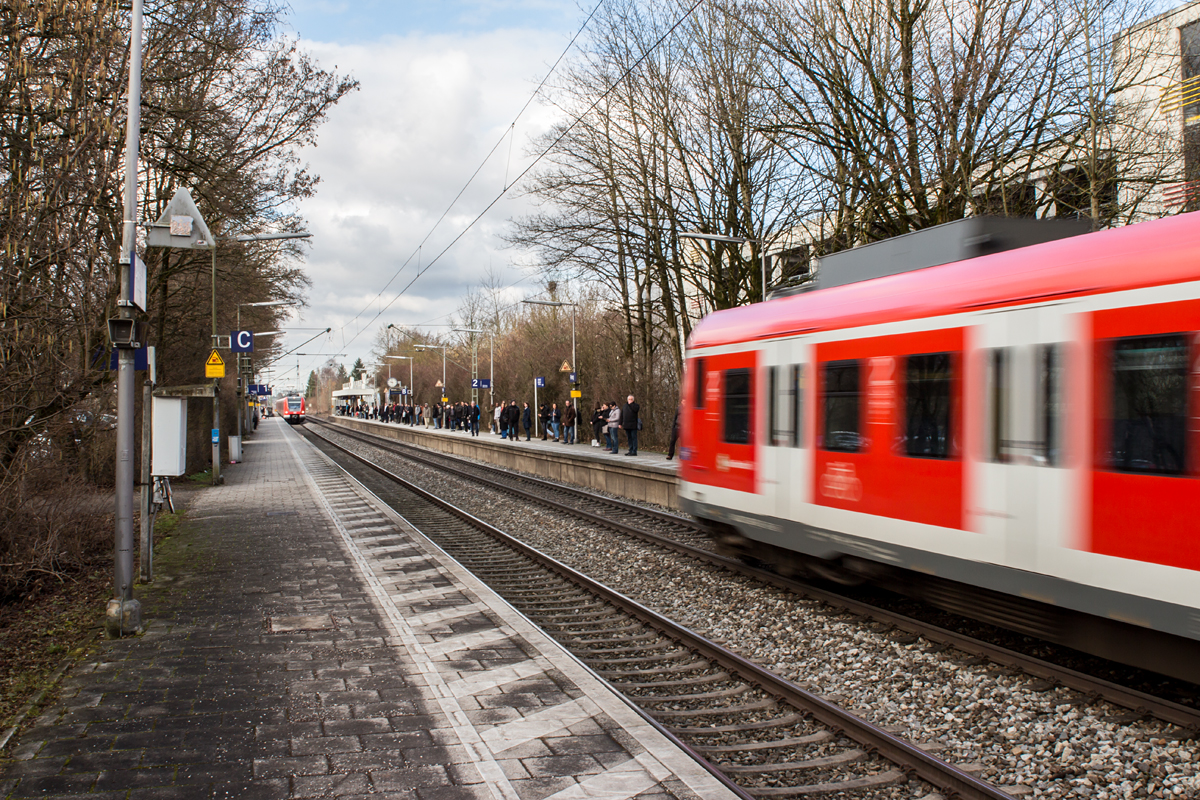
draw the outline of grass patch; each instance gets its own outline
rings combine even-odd
[[[111,593],[111,573],[97,569],[70,582],[66,582],[5,606],[0,625],[0,731],[12,725],[14,715],[37,692],[47,687],[48,679],[66,657],[80,659],[102,639],[105,602]]]
[[[212,485],[212,474],[211,469],[202,472],[190,474],[191,475],[186,476],[188,481],[197,484],[208,485]]]

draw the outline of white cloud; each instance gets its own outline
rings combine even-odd
[[[314,235],[306,269],[313,282],[303,324],[334,327],[328,352],[347,352],[346,362],[366,356],[375,332],[389,323],[414,324],[453,312],[462,296],[477,285],[487,269],[505,269],[515,256],[498,237],[508,218],[528,212],[528,202],[516,196],[502,201],[346,350],[342,347],[381,310],[375,296],[414,252],[462,186],[509,125],[567,39],[532,30],[503,30],[467,35],[386,37],[374,42],[345,45],[309,41],[301,42],[324,67],[355,76],[362,89],[341,101],[321,129],[318,144],[301,155],[321,178],[316,197],[303,203],[300,209]],[[419,253],[423,268],[501,191],[528,163],[525,153],[530,136],[543,132],[553,121],[553,112],[534,105],[518,123],[513,143],[505,141]],[[383,295],[386,303],[416,275],[418,259],[414,257]],[[510,283],[521,273],[513,267],[504,273]]]

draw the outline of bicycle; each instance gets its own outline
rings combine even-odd
[[[153,477],[151,504],[153,513],[157,514],[165,505],[169,512],[173,514],[175,510],[169,477],[165,476],[157,476]]]

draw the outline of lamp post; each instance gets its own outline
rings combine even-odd
[[[107,634],[114,639],[141,630],[141,603],[133,597],[133,559],[134,537],[133,525],[135,356],[132,347],[136,346],[135,295],[132,284],[137,274],[135,223],[140,135],[143,0],[132,0],[130,22],[128,95],[121,256],[126,265],[120,270],[120,294],[116,319],[110,321],[110,332],[127,328],[130,334],[119,342],[113,337],[117,350],[117,433],[115,457],[114,597],[106,604],[105,625]]]
[[[761,273],[762,277],[762,299],[765,303],[767,296],[767,257],[765,241],[741,237],[724,236],[697,232],[682,232],[677,235],[681,238],[739,244],[759,244],[762,251]]]
[[[579,385],[579,374],[578,365],[576,361],[576,349],[575,320],[577,303],[567,303],[556,301],[547,301],[531,300],[525,299],[521,303],[555,307],[571,306],[572,310],[572,352],[571,367],[575,374],[576,378],[573,386]],[[576,410],[577,419],[580,418],[580,411],[582,404],[582,394],[580,390],[580,395],[576,400]],[[576,436],[576,442],[578,443],[580,437]],[[576,429],[578,431],[578,420]]]

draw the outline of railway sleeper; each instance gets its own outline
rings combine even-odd
[[[752,765],[720,764],[719,768],[723,772],[735,774],[763,774],[824,768],[849,763],[863,759],[867,754],[861,749],[850,749],[838,754],[799,761]]]
[[[698,672],[712,667],[705,661],[698,660],[687,663],[653,669],[637,670],[597,670],[598,673],[606,677],[618,677],[623,676],[638,677],[659,674],[674,674],[690,672]]]
[[[898,783],[908,779],[904,774],[896,769],[843,781],[831,782],[794,787],[742,787],[743,791],[755,797],[768,798],[780,798],[849,792]]]
[[[733,753],[774,749],[785,749],[822,743],[833,739],[833,734],[827,730],[820,730],[808,735],[767,742],[760,742],[738,745],[717,745],[711,746],[696,745],[691,748],[703,754],[716,754]]]
[[[614,665],[619,664],[654,664],[666,662],[689,655],[689,651],[676,649],[657,655],[648,656],[604,657],[598,657],[590,653],[588,660],[590,664]]]
[[[636,698],[639,704],[659,704],[677,702],[688,702],[741,696],[754,689],[750,686],[743,684],[739,686],[717,691],[684,695],[662,696],[648,696]]]
[[[649,644],[629,645],[624,647],[590,648],[585,651],[588,655],[598,657],[606,655],[639,652],[647,652],[661,650],[668,647],[675,647],[674,641],[666,641]]]
[[[703,727],[680,727],[672,726],[672,731],[677,734],[700,736],[705,736],[729,733],[746,733],[774,728],[786,728],[801,725],[807,725],[811,723],[806,717],[799,714],[792,714],[782,718],[732,725],[718,725]]]
[[[679,680],[673,680],[654,682],[621,682],[617,685],[622,688],[637,689],[652,689],[666,687],[677,687],[694,686],[706,683],[726,682],[733,679],[726,671],[720,671],[710,675],[700,676],[696,678]]]
[[[654,717],[673,718],[730,716],[768,709],[779,709],[779,703],[771,697],[760,700],[740,705],[720,706],[706,708],[686,709],[656,709],[650,712]]]

